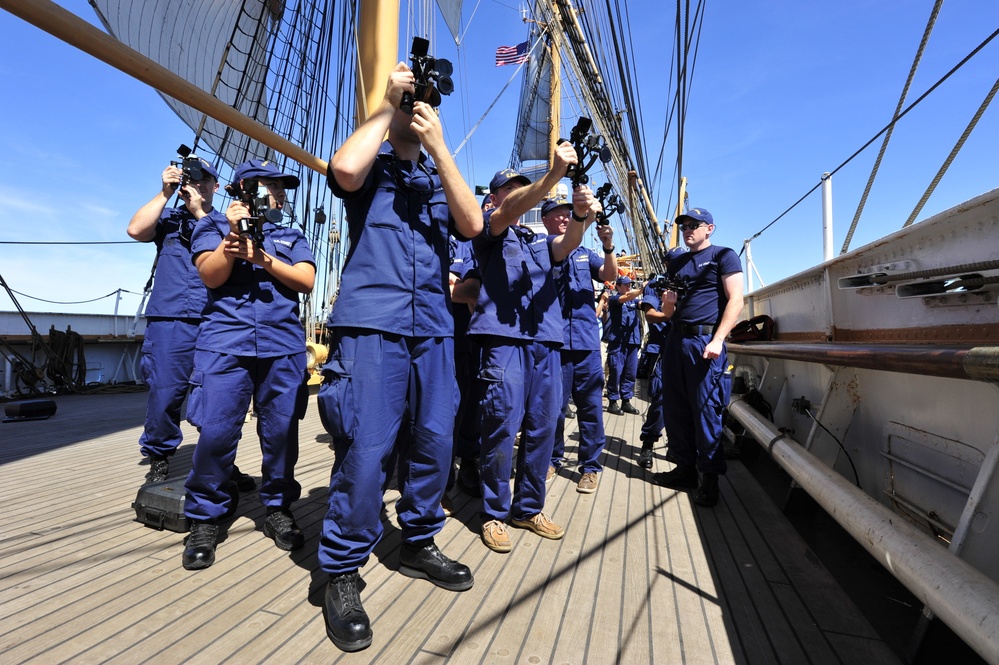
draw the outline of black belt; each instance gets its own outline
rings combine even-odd
[[[677,329],[682,336],[714,335],[715,330],[715,324],[699,324],[677,323]]]

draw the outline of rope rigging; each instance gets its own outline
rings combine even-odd
[[[929,39],[943,3],[943,0],[936,0],[922,37],[914,59],[893,115],[896,119],[901,110]],[[841,251],[841,255],[847,252],[875,179],[892,134],[894,128],[892,126],[886,133],[853,219],[845,238]]]
[[[996,37],[999,36],[999,28],[987,37],[966,56],[947,72],[914,101],[898,114],[885,126],[840,164],[828,173],[829,177],[834,175],[858,156],[898,122],[976,55]],[[809,190],[783,212],[748,239],[748,243],[757,238],[798,205],[821,186],[821,180]],[[745,244],[740,252],[740,256],[745,250]],[[991,96],[985,99],[990,101]]]

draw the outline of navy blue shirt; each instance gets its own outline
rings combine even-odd
[[[586,247],[576,247],[563,262],[555,263],[554,272],[564,324],[564,350],[600,350],[600,326],[596,316],[593,280],[600,280],[599,273],[605,262],[604,258]],[[559,236],[549,236],[549,245],[554,238]]]
[[[654,323],[647,319],[649,326],[649,331],[646,343],[646,353],[658,354],[661,346],[664,341],[670,325],[669,321]],[[643,290],[641,309],[646,312],[650,309],[659,311],[661,307],[661,301],[659,295],[656,290],[646,285]]]
[[[350,245],[341,278],[340,290],[328,320],[328,326],[361,328],[407,336],[426,337],[451,337],[454,333],[448,274],[450,264],[449,233],[453,228],[443,188],[432,159],[421,153],[418,162],[397,159],[390,143],[385,141],[364,183],[356,192],[346,192],[336,182],[330,166],[327,176],[329,188],[344,202]]]
[[[604,330],[604,341],[637,346],[641,344],[641,333],[638,316],[637,300],[621,302],[621,294],[616,291],[610,295],[608,303],[609,321]]]
[[[299,293],[281,283],[261,267],[238,259],[228,280],[218,288],[208,289],[209,297],[196,349],[241,356],[278,357],[305,351],[305,336],[299,313]],[[315,265],[315,259],[303,234],[296,228],[281,228],[265,222],[263,229],[263,250],[277,259],[290,265],[305,262]],[[223,215],[221,219],[205,217],[199,222],[192,237],[192,250],[195,257],[202,252],[215,250],[230,231],[228,222]]]
[[[146,307],[145,315],[150,318],[175,318],[200,319],[208,300],[208,292],[192,261],[191,240],[197,221],[186,206],[177,208],[168,208],[163,211],[156,225],[154,240],[158,254],[153,289]],[[206,215],[216,220],[225,221],[225,214],[214,209]]]
[[[685,253],[673,259],[667,267],[667,274],[675,279],[686,281],[687,289],[683,297],[678,300],[675,312],[670,320],[675,323],[716,325],[728,301],[725,295],[722,277],[743,271],[738,256],[731,248],[711,245],[703,250]]]
[[[489,232],[492,210],[484,212],[484,230],[471,240],[482,283],[478,300],[470,322],[469,334],[498,336],[518,340],[563,344],[563,322],[552,270],[552,259],[547,238],[519,225],[511,225],[500,236],[492,237]]]

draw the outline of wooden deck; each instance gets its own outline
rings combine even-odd
[[[740,463],[733,463],[721,484],[722,502],[714,509],[697,508],[686,495],[654,486],[636,462],[641,416],[606,416],[608,441],[600,487],[594,495],[577,494],[571,465],[550,483],[546,511],[568,531],[562,541],[547,541],[513,528],[513,553],[494,554],[479,542],[477,501],[455,491],[456,514],[436,538],[443,552],[471,566],[476,584],[470,591],[455,594],[397,573],[400,533],[394,522],[395,491],[386,494],[386,535],[363,570],[362,598],[373,623],[374,643],[355,655],[339,652],[327,639],[320,607],[326,577],[317,570],[317,547],[332,456],[313,403],[302,426],[299,476],[304,494],[293,510],[308,539],[304,550],[282,553],[260,532],[264,512],[253,493],[245,496],[210,569],[192,573],[181,568],[182,535],[137,524],[131,505],[147,467],[137,465],[145,393],[57,397],[59,412],[49,420],[0,424],[0,663],[222,663],[884,663],[898,662]],[[237,462],[242,469],[258,477],[259,453],[253,423],[246,424]],[[187,427],[187,438],[172,465],[172,475],[186,474],[196,433]],[[568,454],[575,453],[575,420],[569,420]],[[660,457],[653,471],[670,468]]]

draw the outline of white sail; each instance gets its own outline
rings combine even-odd
[[[266,84],[269,42],[285,10],[284,0],[176,0],[170,3],[146,2],[139,4],[122,0],[92,0],[91,4],[108,32],[119,40],[253,119],[270,127],[268,97]],[[273,158],[273,151],[173,98],[163,95],[166,102],[177,114],[220,157],[233,166],[251,156]]]

